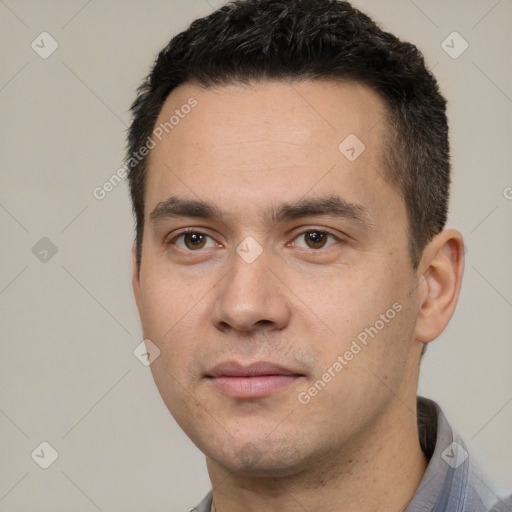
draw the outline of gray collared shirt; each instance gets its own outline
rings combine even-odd
[[[431,400],[418,397],[418,427],[420,434],[420,442],[429,462],[420,484],[411,501],[404,512],[512,512],[512,496],[502,499],[497,497],[480,474],[469,453],[465,444],[452,430],[439,406]],[[197,507],[188,510],[192,512],[210,512],[213,498],[211,490]]]

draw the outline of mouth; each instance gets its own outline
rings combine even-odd
[[[258,362],[246,366],[234,361],[230,361],[215,366],[206,374],[206,378],[217,390],[226,395],[236,398],[262,398],[293,384],[305,376],[293,370],[268,362]]]

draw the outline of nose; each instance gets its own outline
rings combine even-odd
[[[236,253],[231,256],[230,269],[216,288],[217,294],[212,313],[212,321],[217,329],[224,332],[235,331],[280,330],[288,324],[290,317],[290,307],[285,295],[285,287],[275,274],[278,273],[269,269],[270,262],[264,251],[255,261],[249,263]]]

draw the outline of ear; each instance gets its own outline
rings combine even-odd
[[[135,299],[136,303],[139,313],[140,313],[140,299],[141,295],[140,288],[140,267],[137,261],[137,251],[136,242],[134,242],[132,249],[132,285]]]
[[[464,246],[462,234],[455,230],[445,230],[435,236],[424,250],[419,267],[419,311],[415,333],[416,339],[423,343],[427,343],[435,339],[442,333],[452,316],[459,296],[464,267]]]

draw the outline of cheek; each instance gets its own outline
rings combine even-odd
[[[379,319],[379,315],[385,313],[400,298],[402,285],[390,275],[386,275],[382,270],[372,269],[365,271],[350,268],[346,269],[342,268],[332,274],[330,278],[323,281],[322,287],[310,288],[305,297],[307,302],[334,333],[339,334],[344,338],[348,335],[354,335],[365,328],[373,324]]]
[[[150,339],[160,348],[161,356],[156,362],[162,363],[170,374],[178,379],[180,384],[174,390],[178,395],[183,392],[182,387],[189,388],[197,383],[199,377],[198,373],[208,359],[209,355],[215,347],[213,340],[219,338],[212,324],[211,314],[218,276],[212,274],[208,278],[195,278],[185,277],[174,269],[158,269],[157,264],[148,260],[151,271],[141,275],[141,320],[144,336]],[[172,377],[161,372],[154,377],[166,381]]]
[[[141,279],[141,290],[140,313],[143,335],[157,345],[161,352],[161,360],[173,375],[182,372],[187,361],[192,357],[191,353],[194,349],[194,338],[191,333],[197,332],[201,305],[200,298],[202,294],[192,293],[190,287],[175,279],[171,280],[167,276],[160,273],[153,273],[152,275]],[[166,378],[164,373],[158,378]]]
[[[408,356],[413,338],[415,322],[415,313],[412,309],[410,293],[412,283],[408,273],[400,270],[408,267],[389,262],[385,265],[381,261],[373,267],[369,265],[365,271],[341,271],[333,276],[322,288],[309,295],[309,302],[318,316],[329,328],[329,341],[319,344],[320,365],[317,370],[325,373],[337,360],[338,356],[344,356],[344,370],[338,374],[344,376],[336,381],[347,383],[346,378],[351,381],[359,379],[364,380],[363,375],[371,372],[383,379],[387,379],[388,373],[399,374]]]
[[[204,292],[200,282],[192,282],[182,279],[171,269],[167,268],[164,261],[159,261],[155,258],[147,257],[142,266],[140,280],[141,302],[141,319],[143,327],[160,335],[179,323],[180,319],[185,318],[188,312],[192,312]]]

